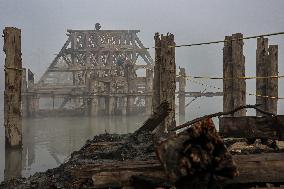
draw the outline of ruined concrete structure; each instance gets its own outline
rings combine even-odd
[[[260,108],[265,111],[272,113],[277,114],[277,110],[278,84],[278,46],[276,45],[269,45],[268,47],[268,39],[262,37],[257,39],[256,62],[256,76],[258,77],[256,80],[256,94],[260,96],[256,96],[256,104],[261,104]],[[258,112],[257,111],[257,116],[259,116],[263,115],[262,113]],[[267,78],[267,75],[268,76],[274,76],[276,77]],[[268,98],[266,98],[260,97],[263,96],[267,96]],[[276,97],[274,98],[270,98],[268,97]],[[266,77],[266,78],[262,78],[262,77]]]
[[[28,71],[28,87],[24,95],[26,102],[27,116],[42,115],[52,115],[71,114],[92,116],[99,115],[112,115],[116,114],[129,115],[141,112],[147,114],[151,114],[151,106],[153,74],[153,61],[149,53],[140,40],[137,35],[140,30],[100,30],[98,28],[95,30],[67,30],[68,39],[62,48],[39,81],[38,83],[34,84],[33,72]]]
[[[4,45],[3,50],[6,54],[5,63],[5,80],[4,103],[4,116],[5,138],[5,142],[6,146],[11,147],[21,147],[22,143],[22,127],[21,104],[22,70],[21,45],[21,30],[17,28],[10,27],[6,27],[3,32],[4,36]]]
[[[244,78],[240,78],[245,76],[245,58],[243,54],[243,36],[241,33],[237,33],[230,36],[226,36],[223,51],[223,107],[223,111],[226,112],[234,109],[238,107],[246,104],[246,82]],[[246,116],[246,110],[239,110],[241,111],[235,112],[233,116]]]
[[[179,92],[178,96],[179,100],[179,122],[183,122],[185,121],[185,117],[186,101],[185,103],[186,97],[186,73],[185,68],[180,68],[178,80],[179,84]]]

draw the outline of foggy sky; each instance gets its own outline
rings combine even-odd
[[[150,47],[154,45],[153,37],[155,32],[165,33],[170,32],[175,35],[176,44],[185,44],[224,39],[225,35],[240,32],[245,36],[284,31],[284,0],[194,0],[145,0],[141,1],[135,0],[0,0],[0,29],[3,30],[5,26],[14,26],[22,29],[22,43],[23,63],[24,67],[29,68],[35,72],[36,80],[40,77],[64,44],[67,38],[66,29],[93,29],[96,22],[101,23],[103,29],[140,29],[139,37],[146,47]],[[176,48],[176,62],[178,66],[183,66],[191,75],[222,76],[222,44],[208,46]],[[245,41],[246,75],[255,76],[255,61],[256,39]],[[192,105],[201,108],[197,111],[211,112],[220,111],[222,106],[222,98],[201,98]],[[284,76],[284,36],[269,38],[270,44],[279,44],[279,74]],[[203,90],[204,86],[188,83],[188,90],[196,91]],[[0,74],[2,85],[4,77],[3,70],[4,54],[1,50],[0,56],[1,68]],[[255,92],[255,80],[247,82],[247,92]],[[284,82],[282,78],[279,82],[279,96],[284,97]],[[214,85],[222,88],[222,81],[201,81],[210,85]],[[279,100],[278,113],[284,114],[284,100]],[[255,96],[247,97],[247,103],[255,104]],[[213,87],[206,91],[217,91]],[[3,38],[0,38],[0,44],[3,45]],[[153,49],[150,53],[154,57]]]

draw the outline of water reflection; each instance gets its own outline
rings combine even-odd
[[[114,117],[104,117],[90,118],[84,117],[52,118],[30,119],[23,121],[23,146],[22,150],[10,150],[6,151],[5,160],[5,171],[0,169],[0,171],[5,173],[5,179],[13,177],[17,177],[21,175],[26,177],[36,172],[45,170],[56,167],[67,159],[74,150],[80,149],[87,139],[91,139],[95,135],[106,133],[116,133],[121,134],[133,132],[147,119],[143,116],[131,117],[112,116]],[[0,159],[4,159],[4,154],[0,152]]]
[[[22,149],[5,149],[5,165],[4,176],[4,180],[8,180],[12,178],[16,178],[21,176],[22,166]]]

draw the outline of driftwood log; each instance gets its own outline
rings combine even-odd
[[[236,166],[231,155],[227,150],[223,141],[216,131],[213,121],[210,119],[206,119],[196,123],[191,127],[175,136],[170,138],[163,142],[156,148],[156,153],[168,176],[171,181],[176,183],[179,188],[183,188],[185,186],[192,188],[208,188],[209,185],[213,186],[216,180],[215,177],[223,177],[232,178],[238,174]]]

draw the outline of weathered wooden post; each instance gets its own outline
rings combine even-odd
[[[185,96],[186,80],[186,73],[185,68],[180,68],[179,76],[178,81],[179,79],[179,122],[182,123],[185,121]]]
[[[268,39],[261,37],[257,39],[256,62],[256,77],[257,75],[256,84],[256,104],[261,104],[260,108],[265,111],[277,114],[277,107],[278,87],[278,77],[273,78],[269,76],[278,76],[278,45],[270,45],[268,48]],[[259,112],[255,112],[257,116],[262,116],[263,114]],[[263,77],[269,77],[267,78],[261,78]],[[274,97],[276,98],[268,98],[270,97]],[[268,95],[269,97],[264,97]]]
[[[3,50],[6,54],[5,63],[5,80],[4,103],[4,115],[5,137],[5,142],[6,146],[11,147],[21,147],[22,143],[22,126],[21,103],[21,94],[22,72],[21,45],[21,30],[17,28],[11,27],[6,27],[3,32],[4,34],[4,46]]]
[[[241,33],[237,33],[230,36],[226,36],[223,51],[223,109],[224,112],[232,110],[238,107],[246,104],[246,82],[244,78],[240,78],[245,76],[245,58],[243,54],[243,36]],[[232,114],[236,117],[241,116],[246,116],[246,110],[244,109]]]
[[[153,112],[157,111],[157,107],[164,101],[166,101],[169,103],[169,107],[171,111],[168,116],[165,120],[159,127],[156,132],[159,135],[176,126],[175,115],[175,100],[176,78],[175,52],[174,44],[175,46],[174,38],[174,34],[167,34],[166,36],[160,35],[157,32],[155,35],[155,59],[154,74],[153,97]]]

